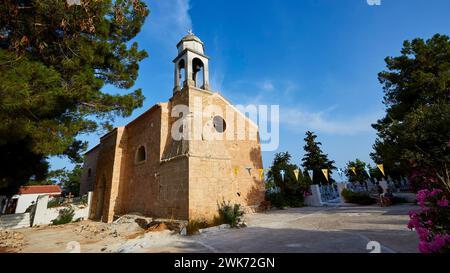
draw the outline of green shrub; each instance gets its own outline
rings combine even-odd
[[[60,201],[63,199],[59,198],[54,198],[50,200],[49,200],[47,204],[47,208],[53,208],[62,206],[64,204]]]
[[[283,209],[285,207],[303,207],[304,205],[304,199],[302,195],[301,194],[295,195],[290,195],[280,192],[274,192],[270,193],[266,193],[266,200],[270,201],[271,205],[279,209]]]
[[[72,222],[74,215],[74,209],[71,207],[66,207],[68,208],[61,209],[57,218],[51,221],[53,225],[57,225],[66,224]]]
[[[79,197],[73,198],[73,204],[76,205],[85,205],[85,207],[88,203],[88,195],[86,194],[84,195]]]
[[[370,197],[368,193],[360,192],[354,192],[348,189],[344,189],[342,192],[342,195],[347,203],[351,203],[361,205],[371,205],[377,202],[376,201],[376,200],[371,197]]]
[[[271,206],[276,207],[274,208],[282,209],[285,207],[287,207],[287,203],[284,196],[281,192],[273,192],[271,193],[266,193],[266,200],[270,201]]]
[[[237,227],[239,222],[240,222],[241,218],[244,214],[244,212],[240,204],[231,204],[229,200],[228,202],[223,201],[219,206],[219,216],[220,216],[224,223],[228,224],[233,228]]]

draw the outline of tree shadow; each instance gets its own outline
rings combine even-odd
[[[227,253],[369,253],[372,249],[367,249],[369,241],[375,241],[380,243],[381,253],[417,253],[418,238],[414,232],[409,233],[394,231],[387,229],[372,230],[356,229],[350,229],[343,231],[321,230],[309,230],[297,228],[275,227],[246,227],[248,228],[223,230],[214,234],[202,235],[197,235],[189,237],[187,242],[180,242],[177,251],[186,252],[204,253],[208,252]],[[202,250],[195,246],[196,243],[206,247]]]

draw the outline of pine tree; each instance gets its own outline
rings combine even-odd
[[[303,203],[304,194],[308,189],[309,185],[300,173],[298,179],[296,177],[294,171],[298,169],[297,165],[291,163],[291,155],[287,152],[275,154],[273,162],[269,172],[267,176],[267,183],[269,187],[274,187],[279,189],[280,191],[278,200],[276,202],[280,207],[287,206],[292,206],[294,207],[299,206]],[[281,171],[284,171],[284,180],[282,174],[281,176]]]
[[[317,136],[311,131],[307,131],[304,139],[305,143],[304,149],[305,153],[302,159],[302,165],[305,170],[305,176],[308,169],[313,171],[313,184],[323,184],[332,183],[333,181],[331,177],[332,171],[337,168],[334,165],[335,161],[329,160],[327,155],[323,153],[320,147],[323,143],[316,141]],[[322,172],[322,169],[328,169],[330,178],[329,179],[329,183]]]
[[[371,155],[374,161],[384,164],[390,175],[394,172],[401,176],[407,176],[413,171],[419,171],[434,178],[442,182],[442,186],[450,192],[450,142],[450,51],[450,37],[437,34],[428,40],[418,39],[411,41],[405,41],[399,57],[386,57],[387,71],[380,72],[378,76],[384,91],[384,103],[386,107],[386,115],[371,126],[377,130],[378,137],[374,145],[374,151]]]
[[[111,86],[121,89],[131,89],[138,75],[139,62],[147,56],[146,52],[138,49],[137,42],[130,42],[139,32],[149,11],[141,0],[89,1],[80,1],[81,5],[69,5],[63,0],[25,0],[19,1],[5,0],[0,3],[0,163],[0,194],[14,194],[18,187],[28,182],[30,178],[34,180],[45,179],[48,168],[47,157],[52,156],[66,156],[75,162],[80,162],[80,155],[87,145],[76,138],[81,134],[93,132],[100,129],[109,130],[116,116],[127,117],[137,108],[142,106],[144,98],[140,89],[135,90],[127,94],[113,94],[106,89]]]
[[[369,179],[374,182],[380,180],[384,177],[383,176],[381,172],[377,167],[373,167],[363,161],[357,159],[354,161],[349,161],[347,164],[346,169],[346,173],[345,173],[347,177],[349,182],[355,183],[359,183],[363,185],[364,185],[367,180],[368,179]],[[367,173],[366,168],[368,168],[370,173],[370,178]],[[356,168],[354,173],[351,169],[350,169],[352,167]]]

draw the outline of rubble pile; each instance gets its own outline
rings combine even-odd
[[[118,235],[117,231],[112,229],[109,225],[105,224],[93,223],[86,223],[80,225],[75,228],[75,232],[88,239],[103,238],[110,236],[117,237]]]
[[[0,251],[10,252],[15,252],[20,250],[24,244],[24,236],[22,233],[9,230],[5,229],[0,229]]]

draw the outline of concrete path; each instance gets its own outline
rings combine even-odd
[[[139,250],[143,252],[236,252],[244,253],[249,252],[265,253],[270,252],[343,253],[368,253],[367,246],[370,241],[379,242],[382,253],[404,252],[409,253],[417,252],[418,238],[415,232],[406,228],[409,219],[408,211],[418,208],[410,205],[400,205],[385,208],[375,206],[363,207],[301,208],[271,211],[267,213],[252,214],[247,216],[248,227],[241,229],[222,230],[217,232],[188,237],[173,241],[164,246],[152,247]]]

